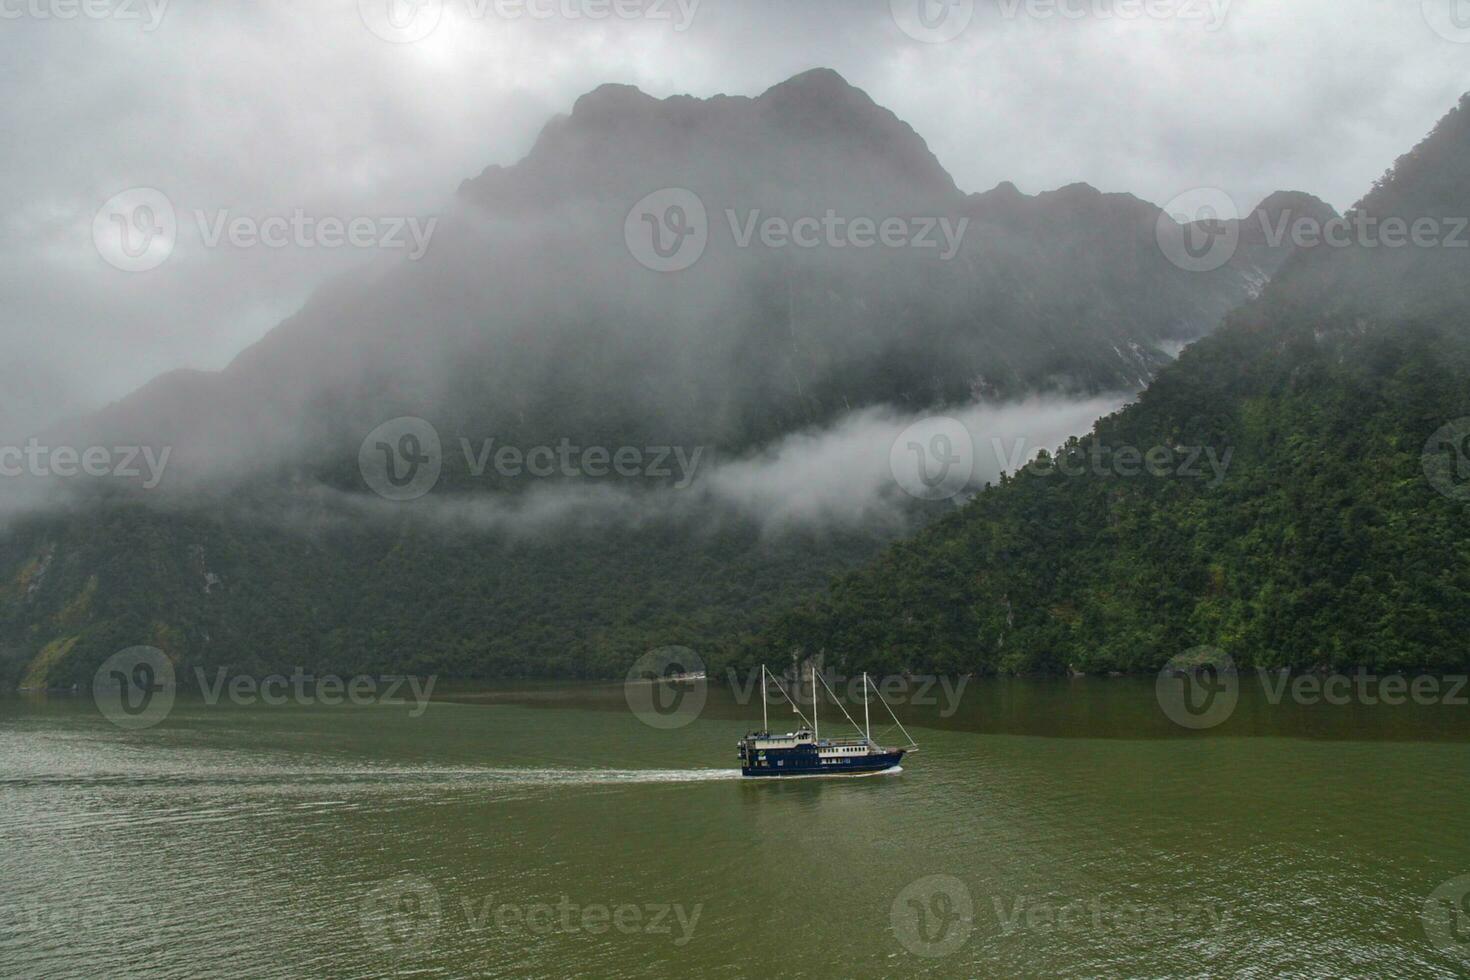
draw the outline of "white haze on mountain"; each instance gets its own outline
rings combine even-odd
[[[892,518],[904,492],[891,466],[890,451],[902,433],[920,419],[880,406],[847,415],[826,430],[794,432],[754,456],[717,465],[708,478],[707,493],[774,527],[830,523],[869,524]],[[1034,458],[1039,450],[1053,451],[1069,437],[1087,432],[1098,418],[1121,408],[1126,399],[1116,396],[1074,400],[1035,397],[1007,404],[973,404],[941,413],[961,423],[971,436],[973,465],[969,488],[972,492]]]
[[[1423,8],[1450,8],[1457,0],[1343,4],[1338,0],[1234,0],[1216,26],[1186,17],[1060,16],[1056,10],[1102,10],[1110,5],[979,1],[970,27],[947,44],[923,44],[900,31],[887,0],[701,0],[686,30],[658,20],[470,17],[487,4],[445,0],[443,24],[419,43],[388,44],[365,28],[360,0],[175,0],[86,6],[135,12],[131,17],[35,16],[63,5],[13,3],[0,35],[0,129],[8,137],[0,165],[0,285],[3,298],[0,437],[12,441],[66,415],[98,408],[172,368],[218,369],[299,307],[319,284],[366,258],[358,249],[206,247],[196,230],[195,211],[238,215],[431,216],[442,212],[461,179],[524,155],[547,118],[604,81],[628,82],[656,96],[752,94],[812,66],[830,65],[917,128],[964,191],[981,192],[1006,179],[1032,194],[1079,180],[1160,203],[1191,187],[1220,186],[1246,207],[1280,187],[1313,191],[1342,209],[1468,87],[1466,48],[1432,31]],[[135,275],[106,266],[91,243],[92,220],[109,196],[137,185],[162,189],[181,213],[179,246],[163,267]],[[1162,9],[1201,9],[1211,5],[1178,2]]]
[[[452,533],[494,532],[516,538],[538,537],[549,531],[571,532],[642,528],[659,522],[690,521],[703,525],[730,518],[753,522],[769,533],[862,529],[901,532],[912,518],[914,504],[889,462],[894,443],[911,426],[931,418],[879,405],[847,414],[830,426],[794,432],[750,455],[723,460],[701,451],[691,484],[685,488],[634,489],[626,484],[558,479],[518,494],[438,493],[397,503],[364,494],[347,494],[323,488],[297,494],[284,511],[248,515],[302,529],[341,523],[406,521]],[[973,470],[967,487],[952,498],[955,506],[1035,457],[1040,450],[1054,451],[1070,437],[1085,434],[1096,420],[1121,408],[1127,400],[1122,394],[1083,399],[1034,397],[1003,404],[979,403],[942,410],[942,416],[962,424],[970,436]]]

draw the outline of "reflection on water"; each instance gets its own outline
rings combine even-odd
[[[1215,735],[1354,740],[1470,741],[1470,686],[1460,677],[1424,679],[1423,692],[1433,687],[1434,697],[1411,695],[1412,679],[1383,688],[1384,679],[1346,676],[1322,689],[1325,679],[1243,671],[1234,680],[1237,697],[1226,721],[1204,732],[1179,727],[1159,708],[1154,677],[1093,678],[885,678],[884,695],[904,723],[957,732],[1067,738],[1171,738]],[[436,696],[447,701],[625,712],[629,709],[621,683],[559,684],[533,683],[485,688],[440,684]],[[758,675],[725,673],[712,676],[702,717],[758,723],[761,713]],[[790,727],[800,721],[773,687],[768,693],[772,727]],[[841,678],[831,686],[860,721],[860,680]],[[841,712],[824,694],[823,716],[838,724]],[[784,680],[806,709],[811,691]],[[876,706],[873,715],[875,729],[880,723]]]
[[[1187,974],[1458,976],[1470,968],[1470,950],[1457,946],[1457,878],[1470,872],[1470,752],[1461,708],[1274,705],[1245,689],[1229,722],[1205,733],[1186,732],[1163,719],[1150,684],[1122,681],[973,682],[954,705],[897,706],[922,748],[897,776],[840,781],[756,782],[736,777],[735,739],[759,720],[759,707],[717,689],[692,725],[664,731],[639,722],[615,685],[551,685],[454,692],[415,719],[407,707],[212,706],[184,697],[158,728],[127,733],[110,725],[82,698],[0,700],[0,976],[564,976],[1155,976]]]

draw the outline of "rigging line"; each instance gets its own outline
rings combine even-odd
[[[860,733],[862,732],[861,727],[857,726],[855,722],[842,704],[837,698],[835,694],[819,672],[816,675],[824,687],[832,697],[833,701],[837,704],[854,728]]]
[[[884,706],[899,729],[908,740],[912,748],[917,748],[917,742],[914,741],[892,710],[887,704],[885,699],[882,698],[880,693],[880,701]]]
[[[886,738],[896,729],[891,725],[880,730],[877,736],[871,740],[876,744],[881,745]]]
[[[809,729],[812,726],[800,708],[787,692],[775,675],[762,666],[762,668],[769,676],[778,689],[791,705],[793,709],[802,719]]]

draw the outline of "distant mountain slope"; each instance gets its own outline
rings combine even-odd
[[[1414,152],[1404,156],[1349,217],[1364,220],[1346,247],[1317,246],[1298,253],[1261,298],[1188,350],[1129,406],[1043,462],[1006,479],[964,509],[889,550],[871,566],[837,581],[827,596],[793,610],[741,652],[748,659],[779,659],[799,650],[854,667],[1043,672],[1152,670],[1196,645],[1217,645],[1244,665],[1464,669],[1470,659],[1470,351],[1470,102],[1469,95]],[[1192,446],[1232,454],[1223,481],[1179,474]],[[1116,451],[1155,448],[1158,474],[1118,472]],[[1395,218],[1437,244],[1401,245]]]
[[[162,490],[136,493],[74,481],[45,489],[48,507],[12,520],[0,540],[0,660],[36,684],[79,680],[118,646],[153,642],[181,661],[258,668],[302,663],[323,669],[434,668],[462,674],[612,673],[649,647],[677,641],[705,647],[763,626],[776,603],[868,558],[899,529],[887,522],[772,531],[748,514],[689,504],[609,521],[597,506],[520,526],[503,515],[587,485],[476,476],[460,445],[681,446],[731,460],[886,405],[907,413],[1048,392],[1061,396],[1133,390],[1266,281],[1293,250],[1261,231],[1285,212],[1327,216],[1331,209],[1307,195],[1275,196],[1239,225],[1241,246],[1225,266],[1204,274],[1177,268],[1158,247],[1159,207],[1078,184],[1030,197],[1005,184],[982,195],[963,195],[914,131],[834,73],[818,69],[752,98],[654,99],[626,86],[602,86],[548,125],[525,160],[466,180],[420,261],[379,264],[332,283],[223,371],[166,374],[105,411],[48,434],[53,444],[169,447],[173,452]],[[443,443],[442,474],[429,497],[391,509],[369,492],[358,463],[365,436],[398,415],[429,419]],[[738,229],[769,218],[821,218],[830,212],[848,221],[926,221],[964,228],[951,257],[938,248],[740,245]],[[689,268],[661,273],[642,266],[626,227],[639,200],[668,187],[695,193],[707,215],[708,248]]]
[[[962,195],[914,130],[831,71],[815,70],[779,84],[757,98],[654,99],[627,86],[604,86],[578,100],[570,115],[550,122],[524,161],[466,180],[421,261],[373,268],[333,284],[219,374],[183,373],[163,377],[89,422],[102,438],[174,445],[177,470],[220,468],[256,479],[261,465],[304,463],[330,477],[321,461],[354,457],[360,439],[382,420],[409,413],[431,419],[445,431],[523,438],[649,438],[740,451],[863,406],[948,404],[1046,391],[1085,393],[1138,388],[1169,360],[1168,351],[1207,332],[1272,274],[1292,247],[1265,243],[1256,214],[1244,222],[1244,245],[1227,266],[1202,275],[1171,266],[1155,240],[1160,209],[1126,194],[1102,194],[1082,184],[1029,198],[1004,185],[984,195]],[[639,266],[625,239],[625,219],[641,198],[666,187],[691,190],[707,211],[708,247],[693,267],[662,275]],[[819,247],[737,245],[737,230],[768,219],[820,218],[830,212],[844,221],[914,220],[912,235],[938,247]],[[1269,201],[1268,222],[1282,209],[1330,215],[1321,201],[1299,195]],[[961,233],[951,259],[934,218]]]

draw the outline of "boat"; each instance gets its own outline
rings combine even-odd
[[[799,706],[775,677],[762,664],[761,687],[763,721],[762,730],[748,733],[737,743],[742,776],[749,778],[848,777],[900,772],[903,756],[919,749],[880,694],[878,698],[909,742],[909,746],[897,748],[881,746],[871,738],[868,692],[870,684],[867,674],[863,673],[864,726],[859,730],[860,738],[822,739],[817,719],[818,682],[832,694],[825,680],[812,668],[812,716],[809,722]],[[770,732],[766,681],[769,675],[795,712],[801,716],[804,726],[795,731],[777,735]],[[856,729],[856,724],[833,694],[833,699]]]

